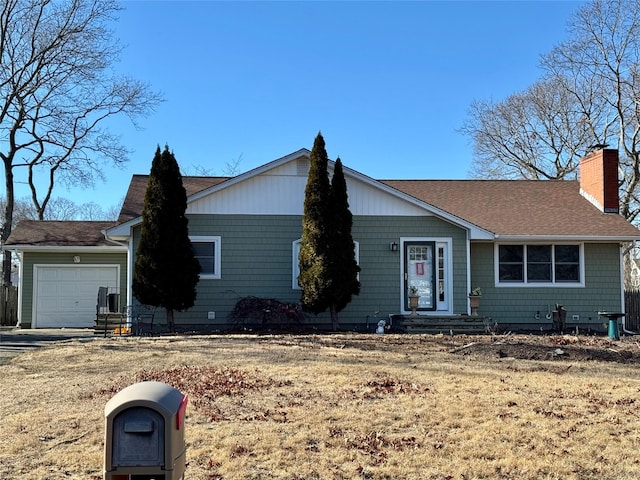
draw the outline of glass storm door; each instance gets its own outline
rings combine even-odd
[[[435,242],[404,242],[404,257],[405,261],[404,270],[405,283],[404,288],[404,310],[409,312],[409,297],[412,287],[415,287],[419,296],[418,310],[436,310],[436,300],[438,293],[438,288],[436,266],[436,246]]]
[[[404,310],[409,312],[409,295],[411,291],[411,287],[415,287],[419,296],[418,310],[427,311],[437,311],[448,312],[450,308],[450,293],[451,285],[450,278],[451,260],[449,256],[450,243],[446,241],[406,241],[404,245]]]

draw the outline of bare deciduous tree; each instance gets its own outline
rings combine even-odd
[[[571,80],[569,87],[572,94],[578,98],[584,98],[585,84],[591,87],[595,103],[601,106],[600,114],[592,115],[591,111],[585,111],[585,123],[591,128],[594,143],[607,143],[617,146],[620,152],[622,178],[621,183],[621,214],[631,221],[635,221],[640,213],[637,188],[640,181],[640,2],[636,0],[595,0],[580,9],[569,24],[571,39],[559,45],[543,58],[543,66],[551,75],[564,75]]]
[[[35,219],[34,210],[32,205],[29,199],[14,199],[13,216],[13,220],[14,224],[12,228],[21,220],[26,219]],[[0,195],[0,210],[5,211],[7,203],[6,197]]]
[[[3,0],[0,9],[0,138],[0,155],[5,171],[6,203],[3,213],[0,241],[5,242],[11,232],[15,199],[14,185],[18,174],[28,185],[38,218],[43,220],[56,182],[78,185],[91,186],[96,179],[101,179],[104,161],[120,166],[127,161],[128,150],[119,143],[118,137],[103,127],[105,119],[122,114],[128,116],[135,125],[137,117],[150,113],[161,100],[147,85],[129,78],[115,76],[110,69],[118,59],[121,47],[112,35],[109,24],[115,20],[120,7],[116,0],[70,0],[63,2],[44,0]],[[10,284],[10,271],[3,268],[2,282]]]
[[[568,93],[561,77],[538,82],[522,93],[513,94],[502,102],[474,101],[469,110],[469,116],[461,131],[473,138],[475,156],[472,171],[473,177],[484,178],[561,179],[574,177],[578,161],[585,149],[592,141],[575,98]]]
[[[79,206],[69,199],[61,197],[53,197],[49,202],[48,207],[43,217],[34,207],[32,209],[35,219],[44,220],[58,220],[69,221],[77,218],[80,210]]]
[[[232,159],[229,161],[225,162],[225,166],[222,172],[222,176],[232,177],[237,176],[240,172],[241,174],[240,167],[243,158],[243,154],[241,154],[236,158]],[[201,176],[216,176],[215,171],[202,165],[193,165],[191,169],[186,167],[184,170],[186,175],[191,175],[190,170],[195,171],[194,175]]]
[[[63,197],[52,197],[48,205],[44,218],[40,220],[59,220],[70,221],[74,220],[105,221],[111,220],[115,222],[118,217],[122,202],[112,205],[105,210],[99,205],[94,202],[89,202],[81,204],[77,204],[71,200]],[[32,220],[39,220],[38,213],[28,197],[15,199],[14,206],[13,219],[14,223],[13,228],[21,220],[25,219]],[[6,208],[6,198],[0,195],[0,210]]]
[[[637,188],[640,181],[640,2],[636,0],[593,0],[577,10],[568,24],[569,38],[542,57],[543,77],[531,87],[500,102],[474,102],[461,131],[473,140],[474,147],[473,176],[489,178],[513,178],[558,179],[575,177],[579,158],[592,146],[607,144],[619,148],[621,164],[621,214],[631,221],[636,221],[640,211]]]

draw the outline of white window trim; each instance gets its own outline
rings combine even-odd
[[[556,288],[585,288],[585,272],[584,243],[578,242],[502,242],[494,244],[494,276],[496,288],[547,288],[551,287]],[[523,282],[500,282],[499,273],[499,247],[502,245],[520,245],[524,246],[535,245],[549,245],[553,246],[560,245],[577,245],[579,248],[579,268],[580,282],[555,282],[555,258],[552,264],[552,282],[527,282],[527,270],[526,252],[524,261]]]
[[[299,261],[298,259],[300,248],[301,239],[298,239],[292,242],[292,290],[300,290],[298,283],[298,278],[300,273],[299,268]],[[359,241],[354,241],[355,249],[355,259],[358,266],[359,266]],[[358,276],[359,279],[359,273]]]
[[[406,315],[412,312],[409,310],[403,310],[405,293],[404,289],[405,277],[405,242],[434,242],[436,250],[439,243],[447,244],[447,254],[445,260],[447,263],[445,267],[446,274],[445,281],[446,295],[448,295],[449,301],[446,309],[438,309],[438,301],[436,298],[436,310],[420,310],[418,315],[434,316],[453,313],[453,242],[451,237],[400,237],[400,299],[399,297],[402,313]]]
[[[200,273],[200,279],[221,279],[221,236],[189,236],[190,241],[193,243],[214,243],[214,266],[215,274],[206,274]]]

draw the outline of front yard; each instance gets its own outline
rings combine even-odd
[[[171,336],[152,338],[96,338],[88,342],[70,341],[19,355],[0,367],[0,410],[3,424],[0,430],[0,479],[101,479],[104,447],[104,405],[119,389],[141,380],[154,379],[169,383],[190,396],[186,422],[187,464],[186,480],[237,479],[561,479],[629,480],[640,478],[640,374],[640,343],[631,336],[616,342],[605,337],[569,336],[476,336],[343,334],[298,336],[283,335]]]

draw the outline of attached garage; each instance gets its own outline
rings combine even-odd
[[[39,266],[35,265],[34,270],[34,297],[33,328],[82,328],[94,326],[96,314],[96,300],[99,287],[109,287],[111,291],[117,291],[119,280],[119,265],[87,265],[77,266],[73,265]]]
[[[118,309],[127,304],[128,249],[126,244],[107,240],[104,231],[114,226],[114,222],[92,221],[47,221],[21,220],[14,229],[5,245],[20,259],[18,294],[18,328],[91,328],[95,326],[97,297],[99,287],[108,287],[110,293],[120,293]]]

